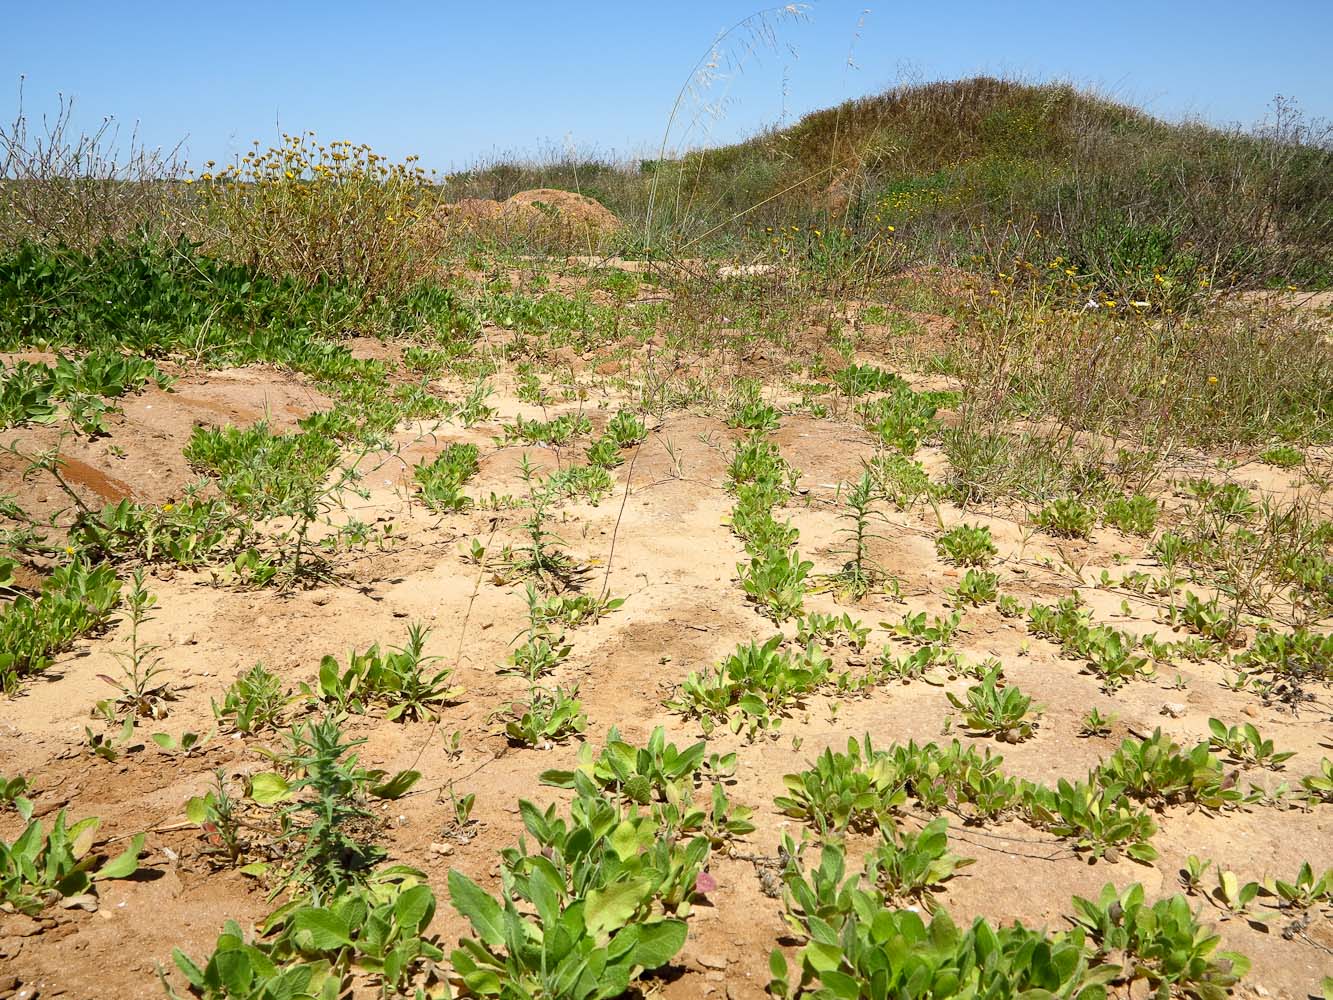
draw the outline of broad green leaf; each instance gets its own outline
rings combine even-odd
[[[252,777],[250,783],[250,797],[256,802],[262,805],[272,805],[287,797],[290,793],[290,787],[287,781],[280,775],[274,772],[261,772]]]
[[[332,951],[342,947],[351,945],[350,929],[345,921],[332,911],[319,907],[303,907],[295,912],[292,918],[291,925],[294,931],[308,935],[312,947],[319,951]]]
[[[207,796],[193,796],[187,802],[185,813],[190,822],[201,825],[207,819],[210,803]]]
[[[134,873],[138,867],[138,859],[144,843],[145,835],[141,833],[134,836],[131,840],[130,846],[121,854],[105,863],[100,869],[93,874],[93,879],[118,879],[125,878]]]
[[[567,770],[546,770],[539,775],[539,781],[543,784],[561,788],[573,788],[575,772]]]
[[[633,964],[645,970],[656,969],[670,961],[684,945],[687,935],[687,926],[684,921],[665,919],[640,926],[639,938],[632,955]]]
[[[370,794],[378,798],[394,800],[399,798],[412,788],[421,777],[421,772],[413,770],[398,771],[388,781],[372,786],[369,790]]]
[[[418,885],[402,892],[394,902],[394,916],[400,927],[409,932],[416,933],[429,918],[434,909],[435,903],[434,895],[428,885]]]
[[[651,884],[647,878],[635,878],[614,884],[606,889],[595,889],[588,893],[584,917],[588,932],[602,944],[606,941],[611,932],[625,925],[651,890]]]
[[[448,885],[451,901],[457,911],[469,920],[475,932],[487,946],[496,947],[503,945],[505,939],[503,918],[500,904],[477,884],[455,869],[451,869],[448,875]]]

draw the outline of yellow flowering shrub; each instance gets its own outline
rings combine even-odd
[[[299,135],[284,135],[281,144],[264,150],[258,145],[230,165],[203,172],[191,180],[200,200],[206,243],[273,273],[289,273],[311,282],[323,280],[345,281],[371,295],[403,286],[415,275],[417,248],[413,232],[416,221],[430,214],[437,195],[413,156],[397,164],[367,147],[346,142],[318,143],[312,131]]]

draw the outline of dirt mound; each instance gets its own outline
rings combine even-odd
[[[420,238],[426,246],[442,246],[449,237],[460,233],[485,235],[503,239],[518,239],[549,249],[582,250],[586,252],[601,245],[604,239],[619,232],[623,225],[616,215],[594,199],[577,193],[554,189],[533,189],[516,194],[502,202],[490,199],[469,198],[444,205],[423,225]]]
[[[441,206],[440,213],[443,217],[457,220],[478,221],[491,221],[504,212],[501,203],[492,199],[467,198],[459,201]]]
[[[565,224],[583,227],[599,232],[612,232],[621,228],[621,222],[616,215],[593,198],[577,193],[555,189],[533,189],[513,195],[503,203],[503,208],[510,211],[534,210],[546,215],[555,215]]]

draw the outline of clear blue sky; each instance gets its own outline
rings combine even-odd
[[[84,125],[110,115],[139,127],[151,145],[171,145],[183,138],[191,162],[227,158],[254,138],[270,140],[278,130],[315,129],[321,138],[362,140],[393,156],[417,152],[429,168],[456,169],[488,154],[570,145],[632,156],[654,152],[676,93],[718,31],[762,6],[755,0],[604,0],[476,2],[235,1],[221,4],[47,0],[0,0],[0,113],[12,115],[22,74],[29,112],[50,109],[58,91],[74,97]],[[715,81],[705,98],[726,98],[725,114],[692,140],[730,141],[773,122],[892,85],[906,73],[920,79],[952,78],[983,72],[1086,83],[1168,119],[1192,115],[1223,123],[1260,120],[1276,93],[1296,97],[1307,114],[1333,119],[1333,0],[915,0],[909,3],[816,1],[803,21],[779,25],[779,48],[759,50],[732,79]],[[865,9],[864,20],[847,70],[848,52]]]

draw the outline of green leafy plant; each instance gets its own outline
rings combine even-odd
[[[1275,752],[1273,740],[1263,738],[1252,722],[1229,727],[1219,720],[1210,718],[1208,722],[1210,733],[1210,743],[1213,749],[1227,754],[1230,758],[1243,764],[1280,770],[1282,765],[1293,756],[1295,752]]]
[[[646,439],[648,432],[645,422],[630,410],[619,409],[607,423],[604,433],[604,439],[609,440],[619,449],[632,447]]]
[[[833,375],[833,381],[847,396],[858,397],[877,392],[883,392],[906,384],[900,377],[875,366],[850,364]]]
[[[483,377],[478,377],[459,408],[457,415],[464,428],[470,428],[476,425],[491,420],[499,411],[487,402],[495,390]]]
[[[937,490],[921,463],[897,451],[885,451],[877,455],[866,464],[880,496],[900,510],[910,510],[923,500],[933,498]]]
[[[855,876],[845,881],[842,851],[836,844],[823,847],[819,866],[806,875],[794,861],[784,874],[786,922],[805,944],[798,953],[796,979],[780,950],[771,954],[769,992],[778,997],[931,997],[941,999],[982,996],[998,1000],[1016,1000],[1023,997],[1058,997],[1091,1000],[1105,995],[1103,985],[1120,971],[1114,964],[1091,968],[1081,929],[1055,936],[1016,924],[995,929],[982,918],[961,931],[943,911],[936,913],[928,924],[914,909],[887,909],[884,895]]]
[[[33,804],[26,794],[31,792],[30,782],[22,775],[7,777],[0,775],[0,809],[13,808],[25,823],[32,817]]]
[[[999,578],[993,571],[969,568],[960,580],[953,594],[956,605],[979,606],[996,601],[999,596]]]
[[[144,834],[135,835],[124,852],[96,867],[100,856],[93,851],[100,820],[92,816],[69,825],[64,809],[57,813],[49,833],[39,820],[31,820],[13,843],[0,842],[0,904],[23,913],[36,914],[55,901],[92,893],[96,881],[127,878],[136,871],[144,840]]]
[[[1119,979],[1130,982],[1145,978],[1152,989],[1178,991],[1197,1000],[1222,1000],[1249,969],[1249,960],[1238,953],[1217,950],[1221,938],[1201,925],[1183,897],[1178,895],[1147,905],[1142,887],[1137,882],[1121,892],[1108,883],[1095,901],[1074,896],[1074,923],[1085,929],[1100,959],[1123,956]]]
[[[22,678],[46,669],[55,655],[65,649],[78,637],[97,630],[107,623],[120,598],[120,585],[111,566],[104,564],[93,567],[78,559],[52,572],[43,583],[40,594],[34,598],[22,593],[0,608],[0,692],[13,693]]]
[[[456,512],[466,509],[472,502],[461,490],[462,486],[476,474],[479,468],[479,451],[476,445],[465,443],[449,444],[433,461],[420,463],[413,468],[413,476],[420,489],[420,495],[426,506],[437,513]]]
[[[764,401],[760,395],[761,387],[759,383],[748,380],[744,380],[738,384],[738,390],[735,401],[727,418],[727,426],[741,428],[760,433],[766,433],[776,429],[779,424],[779,414],[776,408]]]
[[[1014,686],[1001,686],[997,674],[991,671],[981,683],[968,688],[965,702],[951,692],[948,696],[950,702],[963,713],[964,721],[970,729],[979,734],[995,736],[1003,742],[1017,743],[1032,737],[1042,710],[1031,708],[1032,699]]]
[[[983,567],[987,566],[999,551],[995,546],[988,526],[959,524],[936,538],[936,549],[940,556],[957,565]]]
[[[939,424],[936,415],[939,407],[956,403],[959,397],[951,392],[916,392],[903,382],[892,386],[887,394],[858,405],[857,412],[870,430],[874,432],[885,446],[896,450],[905,456],[914,454],[924,439],[938,432]]]
[[[556,816],[554,806],[544,813],[526,801],[519,803],[524,822],[541,853],[529,854],[524,845],[504,852],[503,879],[498,900],[455,869],[448,874],[452,905],[469,921],[474,936],[463,938],[450,960],[470,994],[482,997],[548,997],[552,1000],[604,1000],[622,995],[641,972],[662,967],[683,948],[687,932],[684,920],[658,912],[678,909],[688,900],[709,847],[701,837],[684,846],[659,838],[649,817],[627,815],[613,804],[590,794],[581,794],[572,805],[568,822]]]
[[[1119,786],[1130,797],[1159,806],[1184,802],[1215,810],[1240,805],[1244,798],[1233,776],[1224,774],[1221,761],[1210,750],[1208,742],[1200,742],[1186,750],[1157,728],[1146,740],[1131,736],[1124,739],[1115,752],[1098,766],[1095,773],[1102,784]]]
[[[441,658],[423,654],[429,630],[419,624],[411,624],[405,645],[383,654],[376,643],[363,652],[350,651],[347,668],[343,669],[335,658],[327,655],[320,661],[318,698],[344,711],[363,712],[373,703],[385,705],[385,717],[390,720],[408,720],[437,717],[439,707],[456,701],[462,691],[461,687],[450,686],[453,669],[432,670],[432,665]]]
[[[612,438],[603,436],[588,446],[586,454],[589,465],[599,467],[607,470],[615,468],[624,462],[620,449]]]
[[[1204,601],[1191,591],[1186,591],[1183,595],[1182,603],[1178,605],[1173,602],[1168,609],[1167,620],[1172,624],[1182,623],[1201,635],[1224,644],[1230,644],[1238,631],[1238,624],[1234,613],[1221,610],[1219,598],[1215,597],[1209,601]]]
[[[770,490],[783,490],[789,495],[794,489],[799,473],[783,459],[777,446],[765,438],[761,432],[755,431],[737,443],[728,470],[728,475],[732,489],[737,491],[743,484],[753,484],[766,487]]]
[[[797,640],[804,645],[816,640],[827,647],[837,645],[840,640],[853,650],[860,651],[864,649],[870,632],[869,627],[854,619],[846,612],[839,616],[813,612],[797,619]]]
[[[1305,910],[1317,905],[1333,903],[1333,868],[1327,869],[1317,876],[1308,861],[1304,861],[1293,881],[1273,880],[1269,891],[1281,901],[1282,905],[1300,910]]]
[[[1104,737],[1109,736],[1117,716],[1113,714],[1104,716],[1099,709],[1094,707],[1085,714],[1080,723],[1079,735],[1086,737]]]
[[[918,833],[908,833],[887,825],[881,826],[881,838],[867,855],[865,863],[865,881],[878,887],[890,903],[899,905],[918,900],[931,912],[936,909],[930,894],[937,891],[960,870],[972,864],[974,859],[964,858],[949,850],[946,819],[940,817],[928,822]]]
[[[1260,454],[1260,460],[1266,464],[1285,469],[1295,468],[1304,464],[1305,458],[1304,453],[1299,449],[1289,445],[1279,445],[1268,449]]]
[[[160,749],[169,754],[189,757],[202,752],[207,747],[215,733],[202,734],[191,731],[186,731],[177,736],[173,736],[169,733],[164,732],[151,734],[150,738]]]
[[[113,559],[140,559],[149,563],[166,562],[185,567],[202,566],[222,554],[233,551],[246,535],[246,521],[229,510],[225,502],[219,499],[202,500],[191,497],[179,502],[153,506],[138,505],[127,499],[106,506],[98,513],[80,512],[70,530],[70,539],[90,555]]]
[[[1325,757],[1321,760],[1319,772],[1302,778],[1301,786],[1310,800],[1327,803],[1333,802],[1333,759]]]
[[[769,546],[753,556],[749,564],[738,564],[737,573],[743,590],[775,622],[780,623],[800,614],[803,609],[805,583],[814,564],[801,558],[799,552]]]
[[[625,605],[625,598],[612,598],[606,595],[578,594],[559,594],[539,599],[534,592],[528,598],[533,602],[530,606],[530,615],[533,621],[539,625],[556,622],[572,627],[577,627],[588,622],[594,622]]]
[[[568,443],[577,436],[592,434],[592,423],[585,413],[561,415],[546,421],[528,420],[519,415],[512,424],[502,425],[503,439],[506,443],[517,441],[528,444],[563,445]]]
[[[689,674],[667,707],[689,717],[697,718],[706,734],[719,722],[726,722],[735,733],[744,729],[752,739],[758,732],[773,729],[780,725],[780,715],[821,684],[827,677],[832,663],[811,647],[796,655],[780,649],[783,637],[776,634],[762,645],[751,643],[740,647],[714,667]]]
[[[1140,494],[1129,496],[1118,496],[1108,500],[1102,513],[1104,523],[1114,527],[1125,533],[1145,538],[1151,536],[1156,527],[1159,510],[1158,502],[1150,497]]]
[[[644,747],[635,747],[621,740],[617,729],[613,727],[601,753],[594,759],[590,743],[580,747],[578,768],[573,771],[552,770],[541,773],[540,781],[557,787],[579,789],[595,788],[616,794],[626,802],[648,807],[661,827],[678,835],[703,834],[714,848],[754,831],[750,809],[731,803],[722,788],[721,779],[735,770],[736,754],[705,756],[706,743],[700,742],[683,749],[665,742],[665,731],[657,726]],[[712,779],[711,791],[703,804],[696,802],[695,790],[705,777]]]
[[[353,887],[319,902],[299,897],[268,916],[257,939],[248,942],[239,924],[228,920],[212,954],[200,966],[177,948],[173,953],[174,962],[188,983],[190,994],[203,1000],[275,1000],[337,996],[345,979],[352,973],[378,987],[383,995],[406,995],[418,973],[425,972],[428,985],[435,977],[428,971],[445,957],[442,948],[424,934],[434,915],[436,903],[432,890],[406,873],[394,873],[397,885],[382,876],[374,886]]]
[[[612,727],[600,754],[594,759],[591,745],[586,743],[580,748],[578,771],[544,771],[540,777],[541,782],[565,788],[574,788],[576,773],[585,774],[600,788],[622,795],[626,800],[643,805],[656,801],[680,801],[692,793],[705,758],[707,743],[700,741],[682,750],[673,743],[667,744],[664,728],[655,727],[645,747],[637,748],[621,739],[618,728]]]
[[[260,421],[248,428],[197,426],[184,450],[185,457],[192,466],[217,478],[219,489],[224,496],[254,518],[275,516],[296,505],[304,504],[309,495],[333,472],[340,456],[337,442],[327,435],[309,432],[281,435],[273,434],[266,422]]]
[[[1037,523],[1050,534],[1066,538],[1086,539],[1090,536],[1097,520],[1097,512],[1093,507],[1074,497],[1059,498],[1044,506],[1037,515]]]
[[[583,466],[567,466],[552,473],[546,481],[546,487],[554,495],[572,497],[582,496],[595,505],[612,491],[613,481],[605,466],[595,463]]]
[[[267,729],[275,728],[292,696],[283,690],[281,679],[266,669],[262,663],[257,663],[247,671],[237,676],[224,693],[222,703],[211,701],[216,721],[237,732],[251,734]]]
[[[955,610],[947,617],[934,616],[928,624],[926,612],[905,613],[900,621],[896,623],[881,622],[881,626],[899,637],[919,644],[947,646],[960,629],[962,624],[962,614]]]
[[[1267,922],[1268,916],[1251,910],[1252,903],[1265,890],[1259,882],[1241,882],[1235,872],[1218,868],[1217,877],[1217,884],[1210,894],[1224,912],[1224,919],[1233,916],[1239,916],[1254,924],[1262,925]]]
[[[511,741],[519,745],[535,747],[563,741],[584,731],[587,725],[587,717],[577,696],[577,685],[567,691],[559,685],[549,689],[534,685],[530,688],[527,701],[514,703],[508,710],[504,731]]]
[[[1062,777],[1054,788],[1031,785],[1025,788],[1025,804],[1031,823],[1074,841],[1075,850],[1088,852],[1093,859],[1117,860],[1122,851],[1132,859],[1146,863],[1157,858],[1157,851],[1149,842],[1156,830],[1156,825],[1148,813],[1136,807],[1119,785],[1103,785],[1095,781],[1072,783]]]
[[[775,798],[775,806],[785,814],[810,823],[824,836],[839,835],[849,829],[865,831],[892,824],[892,815],[907,801],[906,778],[890,754],[875,750],[867,734],[861,744],[849,738],[845,754],[826,749],[818,756],[808,770],[783,776],[786,794]]]
[[[1316,633],[1303,626],[1286,633],[1265,629],[1258,631],[1250,648],[1238,657],[1240,664],[1250,670],[1271,672],[1282,678],[1287,678],[1299,682],[1305,680],[1326,680],[1333,677],[1333,636]]]
[[[1180,881],[1190,895],[1196,894],[1202,890],[1204,876],[1213,863],[1211,860],[1202,859],[1195,855],[1189,855],[1186,859],[1185,866],[1180,873]]]

